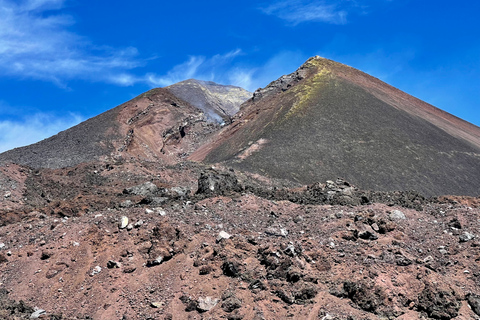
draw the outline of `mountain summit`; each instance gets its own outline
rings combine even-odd
[[[231,118],[237,113],[241,104],[252,97],[252,93],[240,87],[228,85],[222,85],[209,81],[205,81],[190,79],[165,87],[176,96],[182,99],[203,111],[207,115],[207,120],[220,123],[225,122],[229,122]]]
[[[253,98],[243,105],[233,124],[221,131],[213,142],[203,146],[192,155],[191,159],[211,163],[221,162],[236,168],[276,178],[281,178],[306,184],[342,177],[364,189],[379,190],[416,190],[430,196],[444,194],[478,195],[480,182],[480,128],[417,99],[377,79],[355,69],[321,57],[312,57],[292,74],[286,75],[255,92]]]

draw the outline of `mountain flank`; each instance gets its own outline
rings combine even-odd
[[[480,181],[474,177],[480,177],[480,128],[468,123],[402,92],[372,77],[350,67],[319,57],[310,59],[295,72],[271,83],[266,88],[257,90],[252,99],[243,104],[232,125],[222,129],[211,143],[203,146],[192,155],[189,159],[211,163],[222,163],[240,170],[252,172],[274,178],[281,178],[306,184],[342,177],[364,189],[389,191],[394,190],[416,190],[428,196],[447,194],[478,196],[480,188]]]
[[[174,163],[196,148],[199,143],[208,138],[209,134],[220,127],[214,123],[207,123],[204,114],[200,109],[177,97],[168,90],[161,88],[155,88],[129,101],[47,139],[28,146],[14,149],[0,154],[0,163],[7,163],[11,162],[36,168],[59,168],[73,166],[86,162],[102,159],[135,157],[147,160],[153,160],[165,163]]]

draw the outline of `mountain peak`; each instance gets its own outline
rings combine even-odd
[[[399,190],[417,190],[428,196],[446,194],[477,195],[480,183],[470,178],[480,174],[480,128],[447,113],[401,91],[357,69],[317,56],[309,59],[297,70],[274,81],[264,88],[256,90],[252,99],[244,104],[233,125],[222,131],[213,142],[200,148],[191,156],[191,160],[200,160],[210,163],[221,162],[238,169],[306,184],[342,177],[364,189],[388,191]]]
[[[240,87],[229,85],[223,85],[210,81],[206,81],[193,79],[189,79],[166,87],[173,94],[203,111],[206,115],[208,121],[218,123],[229,122],[231,117],[237,113],[241,104],[252,97],[252,93]]]

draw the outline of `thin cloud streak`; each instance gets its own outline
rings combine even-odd
[[[303,54],[299,52],[284,51],[277,54],[269,59],[262,65],[252,66],[235,64],[234,59],[245,54],[239,49],[237,49],[222,55],[218,54],[210,58],[202,56],[190,56],[188,60],[174,67],[165,75],[161,76],[153,74],[148,75],[142,78],[128,79],[134,82],[144,82],[152,86],[167,86],[185,80],[192,78],[200,80],[214,81],[221,84],[238,86],[246,89],[250,91],[254,91],[260,87],[264,87],[269,83],[284,74],[290,73],[294,71],[308,58]]]
[[[338,4],[329,4],[323,1],[288,0],[277,2],[260,9],[266,14],[276,16],[279,18],[285,20],[295,26],[303,22],[315,21],[336,24],[345,24],[347,21],[347,11],[338,8]]]
[[[369,13],[371,9],[382,5],[386,5],[394,0],[304,0],[282,0],[284,1],[271,2],[271,4],[260,7],[259,10],[268,15],[275,16],[285,21],[292,26],[307,22],[318,22],[341,25],[348,23],[347,16],[354,14],[364,15]]]
[[[212,81],[221,83],[230,82],[230,69],[234,59],[239,56],[243,55],[242,49],[237,49],[224,54],[218,54],[208,58],[204,56],[190,56],[188,60],[175,66],[164,75],[157,75],[153,73],[149,74],[142,78],[132,79],[138,82],[144,82],[152,86],[166,86],[185,80],[192,78],[203,80]]]
[[[99,49],[90,44],[88,40],[72,32],[68,31],[68,27],[75,23],[73,17],[56,12],[65,5],[65,0],[30,0],[17,3],[9,0],[0,0],[0,75],[34,79],[54,82],[60,86],[65,86],[66,80],[75,79],[109,82],[116,75],[143,65],[143,61],[137,59],[138,53],[137,49],[132,47],[120,49],[105,47]]]

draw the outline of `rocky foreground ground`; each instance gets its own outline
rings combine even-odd
[[[2,216],[0,231],[0,319],[337,319],[480,319],[480,199],[468,197],[446,197],[427,199],[413,192],[370,192],[359,190],[340,179],[308,186],[288,186],[224,169],[213,169],[186,163],[170,167],[125,162],[121,164],[93,164],[80,166],[75,169],[37,170],[12,166],[2,168]]]

